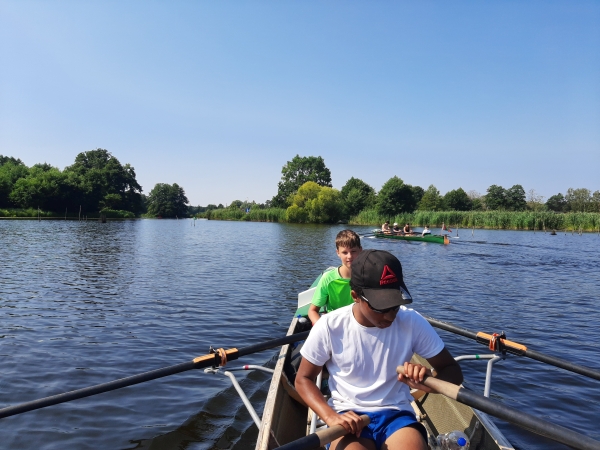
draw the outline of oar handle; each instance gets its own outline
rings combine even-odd
[[[339,438],[343,437],[348,433],[344,427],[340,425],[326,428],[315,432],[304,437],[278,447],[278,450],[302,450],[317,449],[326,445]],[[370,418],[366,415],[360,415],[364,427],[370,423]]]
[[[600,442],[572,430],[541,419],[478,394],[448,382],[431,377],[426,376],[422,384],[447,397],[501,419],[537,434],[579,450],[600,450]],[[397,373],[404,375],[404,366],[397,366]]]

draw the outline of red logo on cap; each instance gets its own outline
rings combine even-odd
[[[380,285],[384,285],[393,283],[398,282],[398,280],[394,272],[390,269],[388,265],[385,265],[383,271],[380,281]]]

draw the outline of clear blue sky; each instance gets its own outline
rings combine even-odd
[[[0,1],[0,154],[19,157],[28,165],[44,161],[63,169],[82,151],[105,147],[123,163],[131,163],[146,194],[157,182],[177,183],[184,187],[191,204],[230,203],[233,199],[264,201],[275,195],[283,164],[297,154],[323,156],[338,190],[353,175],[378,188],[394,174],[413,185],[435,185],[442,193],[459,187],[484,193],[491,183],[508,187],[518,183],[547,197],[572,187],[600,188],[600,1],[405,1],[178,1]]]

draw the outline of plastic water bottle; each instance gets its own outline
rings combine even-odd
[[[441,450],[465,450],[469,449],[470,444],[469,439],[463,432],[459,431],[452,431],[452,432],[441,434],[437,437],[437,441],[438,445]]]

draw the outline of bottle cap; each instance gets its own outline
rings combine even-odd
[[[462,446],[461,447],[466,445],[467,443],[466,439],[463,437],[459,437],[457,440],[458,445]]]

